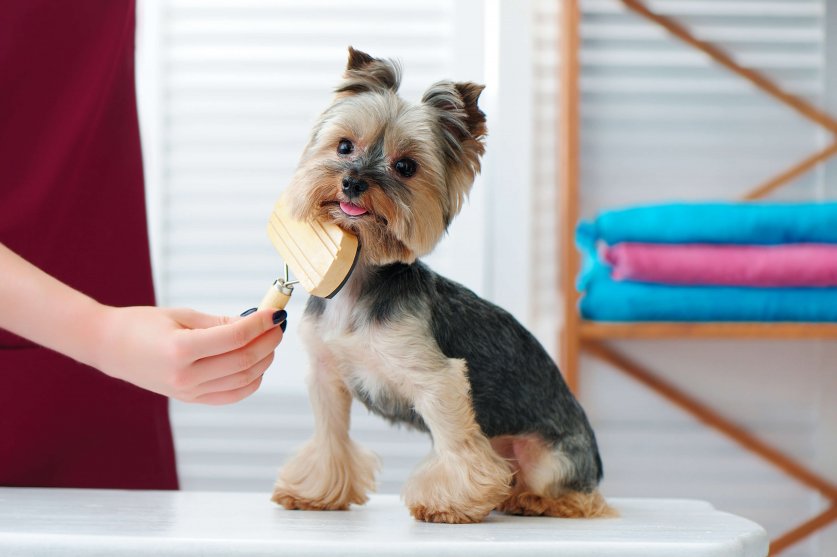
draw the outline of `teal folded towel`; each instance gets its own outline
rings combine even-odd
[[[597,251],[601,243],[613,245],[623,242],[679,244],[729,244],[768,245],[808,243],[837,244],[837,202],[810,203],[675,203],[632,207],[602,212],[595,220],[583,222],[577,228],[577,244],[583,253],[582,268],[577,287],[582,293],[580,309],[583,318],[602,321],[756,321],[837,322],[837,288],[761,288],[706,286],[676,286],[612,280],[609,266],[602,262]]]
[[[740,203],[676,203],[630,207],[602,212],[595,220],[583,222],[578,227],[578,243],[603,241],[610,245],[622,242],[679,243],[722,243],[766,245],[788,243],[837,243],[837,202],[809,203]]]
[[[700,322],[715,321],[788,322],[837,322],[837,288],[767,288],[688,286],[675,286],[611,280],[608,267],[596,262],[587,278],[585,290],[580,301],[581,315],[586,319],[600,321],[678,321]]]

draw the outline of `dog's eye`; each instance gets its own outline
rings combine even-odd
[[[417,169],[417,164],[414,160],[407,158],[402,158],[395,162],[394,169],[401,175],[406,178],[408,178],[414,175]]]
[[[338,154],[343,155],[347,155],[352,153],[354,149],[354,145],[350,140],[346,139],[342,139],[339,143],[337,149]]]

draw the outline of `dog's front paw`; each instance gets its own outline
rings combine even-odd
[[[375,490],[375,474],[380,465],[376,455],[350,442],[344,446],[323,446],[311,441],[303,448],[280,470],[271,499],[289,510],[347,510],[351,504],[363,504],[368,500],[367,493]]]
[[[350,503],[342,503],[332,502],[321,499],[309,499],[285,486],[281,485],[277,482],[272,495],[271,500],[288,510],[348,510]],[[366,501],[351,501],[358,504],[362,504]]]
[[[508,465],[491,450],[480,449],[439,455],[434,453],[422,463],[404,488],[403,498],[413,517],[421,521],[456,524],[480,522],[499,504],[509,496],[512,475]]]

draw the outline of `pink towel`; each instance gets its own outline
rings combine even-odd
[[[612,275],[615,280],[624,280],[681,285],[711,285],[769,287],[837,287],[837,245],[827,244],[789,244],[769,246],[731,245],[631,243],[627,242],[604,248],[601,258],[612,266]]]

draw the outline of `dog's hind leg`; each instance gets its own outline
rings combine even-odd
[[[498,506],[497,510],[510,514],[530,516],[549,516],[571,518],[613,517],[617,514],[595,487],[595,481],[578,477],[585,471],[586,462],[579,462],[579,456],[569,454],[557,445],[550,444],[536,435],[496,437],[491,440],[495,450],[509,462],[515,472],[514,482],[510,496]]]
[[[325,350],[312,354],[312,368],[308,378],[309,394],[315,417],[315,436],[280,470],[271,499],[288,509],[319,510],[345,510],[352,504],[364,504],[367,500],[367,493],[375,489],[375,474],[379,466],[378,457],[353,442],[349,436],[351,396],[334,363]]]

